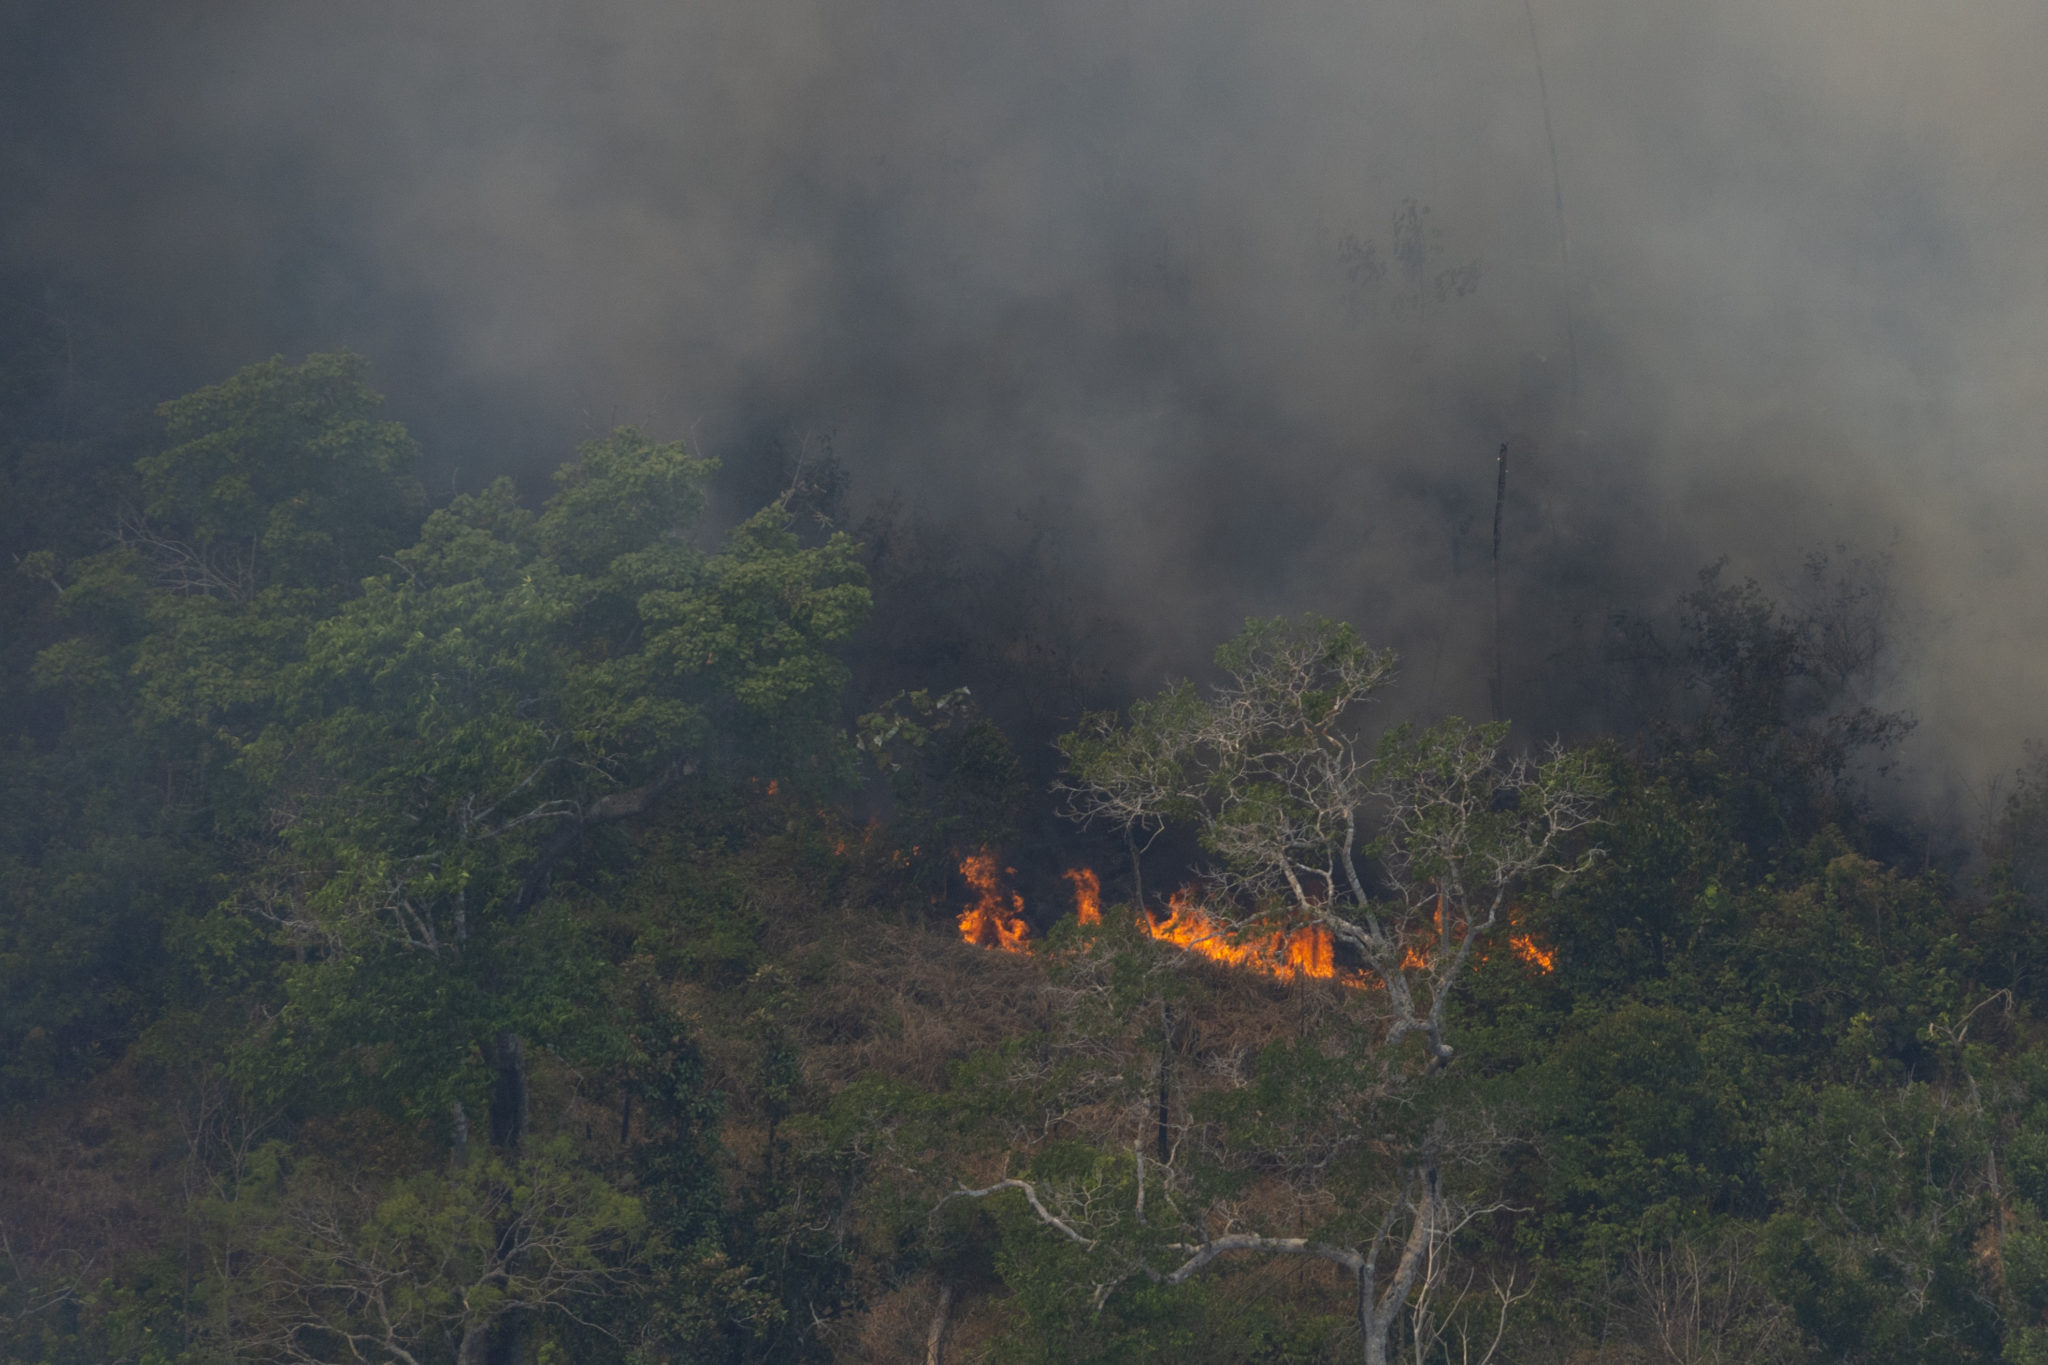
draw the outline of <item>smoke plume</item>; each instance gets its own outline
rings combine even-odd
[[[860,499],[896,499],[964,544],[1018,545],[1055,527],[1062,570],[1117,632],[1117,667],[1136,686],[1191,667],[1248,612],[1321,609],[1400,647],[1417,704],[1484,714],[1491,667],[1490,529],[1497,447],[1512,451],[1503,561],[1508,709],[1536,726],[1597,726],[1606,618],[1669,601],[1711,559],[1787,593],[1816,546],[1890,561],[1898,664],[1878,699],[1921,717],[1911,760],[1928,792],[1960,789],[2013,762],[2048,687],[2042,537],[2048,202],[2048,10],[2031,1],[1822,0],[1038,0],[552,0],[71,4],[0,2],[0,268],[152,400],[269,354],[348,345],[369,355],[395,408],[435,454],[443,487],[549,468],[577,441],[621,421],[692,439],[733,466],[734,499],[776,486],[778,451],[831,448]]]

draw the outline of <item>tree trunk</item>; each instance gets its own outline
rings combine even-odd
[[[1402,1314],[1435,1237],[1440,1195],[1440,1172],[1433,1163],[1419,1168],[1410,1229],[1389,1284],[1375,1299],[1375,1272],[1379,1247],[1375,1245],[1360,1272],[1358,1318],[1363,1340],[1364,1365],[1389,1365],[1388,1339],[1396,1319]]]
[[[1494,675],[1491,684],[1493,719],[1497,722],[1505,719],[1506,698],[1502,644],[1502,601],[1501,578],[1502,525],[1507,478],[1508,445],[1504,442],[1500,447],[1497,459],[1497,484],[1492,537],[1493,649]]]
[[[457,1365],[488,1365],[489,1323],[470,1322],[465,1324],[456,1357]]]
[[[1172,1038],[1173,1022],[1169,1005],[1162,1001],[1162,1038],[1159,1068],[1156,1143],[1157,1160],[1163,1166],[1170,1163],[1172,1154],[1170,1135],[1171,1107],[1171,1076]]]
[[[1385,1343],[1383,1334],[1376,1333],[1373,1306],[1374,1283],[1370,1261],[1357,1270],[1357,1286],[1355,1316],[1361,1335],[1363,1359],[1367,1365],[1385,1365]]]
[[[501,1315],[487,1335],[489,1343],[484,1359],[486,1365],[529,1365],[532,1355],[527,1313],[512,1311]]]
[[[491,1104],[491,1132],[493,1144],[506,1152],[520,1149],[527,1132],[530,1114],[526,1070],[524,1063],[522,1039],[515,1032],[503,1029],[496,1036],[494,1042],[496,1075]]]
[[[926,1365],[943,1365],[943,1349],[944,1339],[950,1324],[950,1317],[954,1296],[954,1288],[950,1282],[942,1281],[938,1299],[928,1333],[926,1360]]]
[[[1124,835],[1131,864],[1133,884],[1133,899],[1136,907],[1142,914],[1145,910],[1145,898],[1142,879],[1141,854],[1136,844],[1131,826],[1125,825]]]

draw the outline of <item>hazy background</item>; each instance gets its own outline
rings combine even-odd
[[[79,378],[144,406],[268,355],[347,345],[364,353],[446,489],[553,467],[578,440],[630,421],[725,458],[735,506],[777,488],[793,451],[829,452],[847,469],[856,520],[882,504],[966,547],[988,545],[1057,566],[1057,595],[1123,681],[1191,667],[1247,612],[1320,608],[1402,647],[1416,704],[1484,713],[1491,630],[1487,568],[1496,448],[1512,447],[1506,566],[1511,711],[1539,727],[1599,724],[1602,631],[1611,611],[1664,605],[1716,557],[1789,595],[1809,550],[1891,557],[1897,666],[1884,700],[1917,712],[1913,791],[1962,806],[2043,727],[2048,289],[2048,8],[2032,0],[1383,0],[706,0],[0,4],[0,263],[10,306],[42,309],[75,347]],[[1532,16],[1557,150],[1553,182]]]

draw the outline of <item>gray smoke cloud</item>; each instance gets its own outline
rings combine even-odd
[[[1011,540],[1055,524],[1074,576],[1116,622],[1132,679],[1193,666],[1248,611],[1322,609],[1401,646],[1423,704],[1484,712],[1492,622],[1487,570],[1496,448],[1511,444],[1509,686],[1541,723],[1585,724],[1577,694],[1609,611],[1664,603],[1712,558],[1782,589],[1815,546],[1890,555],[1902,653],[1882,700],[1921,716],[1911,758],[1925,790],[1955,795],[2014,762],[2048,688],[2042,537],[2048,202],[2048,10],[2033,0],[1716,0],[836,0],[443,0],[439,3],[158,3],[2,5],[6,263],[111,316],[184,384],[269,353],[347,343],[370,355],[398,411],[465,479],[553,464],[576,439],[628,420],[743,462],[766,441],[829,440],[864,496],[899,496],[967,536]]]

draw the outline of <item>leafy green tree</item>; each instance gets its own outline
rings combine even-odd
[[[962,857],[974,851],[1008,845],[1017,837],[1030,792],[1008,735],[979,713],[973,697],[965,687],[937,695],[921,690],[905,692],[859,718],[857,744],[884,777],[892,803],[887,833],[892,859],[902,859],[908,885],[934,896],[953,883]]]
[[[529,1053],[538,1046],[635,1073],[671,1158],[622,1175],[647,1187],[658,1221],[640,1245],[647,1270],[715,1305],[748,1299],[744,1267],[717,1270],[723,1240],[692,1067],[638,1056],[604,978],[584,884],[632,855],[618,829],[685,787],[733,787],[764,773],[815,797],[848,775],[852,755],[838,728],[843,669],[834,652],[864,618],[868,597],[850,541],[801,542],[779,504],[747,520],[713,553],[690,539],[711,465],[626,429],[584,448],[536,513],[504,481],[420,520],[403,432],[372,420],[358,362],[318,356],[300,368],[266,365],[166,409],[174,441],[139,469],[145,500],[113,550],[65,569],[62,594],[90,627],[44,655],[44,671],[136,730],[191,807],[168,846],[201,853],[177,921],[182,960],[208,991],[240,993],[255,1022],[239,1042],[238,1073],[264,1101],[301,1117],[367,1104],[444,1126],[459,1177],[416,1170],[358,1180],[356,1213],[314,1216],[286,1199],[260,1239],[294,1305],[270,1347],[304,1354],[417,1351],[420,1332],[454,1334],[464,1359],[510,1346],[536,1308],[559,1302],[528,1257],[435,1279],[423,1268],[467,1237],[574,1248],[625,1235],[626,1195],[555,1146],[530,1143]],[[575,1199],[519,1203],[553,1173],[579,1182]],[[613,1277],[622,1265],[609,1251],[576,1272]],[[494,1152],[472,1156],[472,1128],[488,1129]],[[247,1342],[273,1329],[245,1324],[223,1338]],[[222,1216],[256,1218],[255,1193]],[[279,1147],[280,1170],[311,1156]]]
[[[425,503],[413,470],[418,453],[400,424],[375,418],[379,398],[365,384],[367,365],[358,355],[336,353],[309,357],[296,367],[279,358],[246,368],[225,382],[162,405],[170,448],[137,462],[143,505],[122,522],[122,539],[153,565],[162,584],[177,595],[243,601],[267,587],[346,593],[379,568],[382,557],[411,538]]]
[[[1755,1211],[1755,1135],[1748,1131],[1737,1078],[1716,1065],[1718,1039],[1699,1036],[1718,1021],[1671,1007],[1626,1000],[1612,1009],[1588,1010],[1586,1020],[1554,1042],[1537,1072],[1545,1111],[1546,1184],[1548,1233],[1610,1261],[1627,1247],[1675,1241],[1706,1228],[1715,1216]]]
[[[1676,634],[1668,640],[1644,620],[1618,620],[1619,660],[1643,683],[1643,730],[1661,756],[1687,759],[1717,775],[1727,816],[1752,855],[1766,857],[1796,849],[1830,822],[1848,828],[1863,816],[1856,788],[1857,773],[1897,744],[1914,726],[1910,715],[1876,705],[1886,679],[1888,566],[1882,559],[1838,565],[1818,553],[1807,560],[1800,602],[1787,606],[1771,598],[1755,580],[1725,582],[1721,563],[1702,571],[1698,588],[1680,598]]]
[[[1773,1181],[1788,1207],[1766,1229],[1765,1252],[1777,1289],[1809,1336],[1832,1359],[1872,1363],[1996,1360],[2002,1357],[1997,1309],[1981,1273],[1980,1238],[1994,1217],[1987,1186],[1990,1128],[1983,1108],[1945,1085],[1915,1084],[1893,1092],[1829,1086],[1814,1094],[1809,1114],[1786,1124],[1772,1142]]]
[[[2048,910],[2048,758],[2034,748],[1992,824],[1985,849],[1989,862],[1985,878],[1987,895],[1972,936],[1982,956],[1982,969],[1990,985],[2009,989],[2037,1011],[2048,1002]]]
[[[378,421],[360,357],[315,355],[296,367],[274,359],[162,408],[167,448],[137,462],[133,503],[98,509],[114,545],[64,561],[61,543],[25,556],[20,567],[39,584],[54,637],[37,654],[31,680],[61,721],[40,733],[10,734],[0,801],[10,816],[0,837],[0,886],[11,912],[0,918],[1,1077],[25,1094],[117,1055],[169,993],[221,985],[198,922],[235,861],[235,845],[263,827],[260,795],[226,759],[277,712],[287,670],[303,661],[311,624],[354,593],[386,555],[412,540],[424,510],[410,441],[396,424]]]
[[[643,813],[692,775],[738,777],[752,764],[789,764],[790,780],[820,785],[839,775],[831,729],[843,669],[830,652],[860,621],[868,598],[846,539],[802,547],[775,506],[739,526],[725,550],[707,556],[685,539],[709,465],[625,430],[585,449],[539,515],[523,510],[505,482],[431,515],[416,543],[308,635],[305,661],[281,679],[278,716],[241,744],[235,762],[265,791],[274,828],[263,875],[249,879],[234,909],[265,919],[304,959],[286,973],[288,1001],[271,1054],[288,1067],[326,1067],[336,1053],[372,1060],[356,1073],[373,1090],[418,1110],[452,1106],[460,1133],[482,1067],[496,1071],[492,1136],[515,1147],[526,1129],[522,1037],[561,1038],[573,1022],[579,937],[565,898],[551,895],[557,872],[602,829]]]

